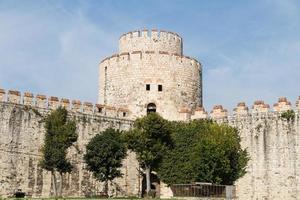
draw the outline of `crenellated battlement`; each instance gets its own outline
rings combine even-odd
[[[170,53],[176,53],[180,55],[182,55],[182,39],[177,33],[169,32],[171,31],[158,30],[154,29],[150,30],[144,29],[145,30],[141,30],[131,31],[122,35],[119,40],[119,51],[120,53],[124,52],[141,51],[145,52],[146,51],[166,51]]]
[[[182,40],[182,37],[178,34],[174,32],[164,30],[150,29],[152,30],[146,29],[141,29],[143,30],[138,30],[130,31],[121,35],[119,39],[119,40],[128,38],[141,37],[159,38],[163,38],[167,39],[172,38],[172,39],[177,38],[181,40]]]
[[[171,53],[164,51],[157,51],[159,52],[151,51],[144,51],[146,52],[138,51],[133,51],[131,52],[125,52],[118,54],[114,54],[102,60],[100,64],[103,65],[112,67],[114,66],[123,65],[127,65],[133,62],[146,62],[152,59],[157,59],[159,63],[160,62],[177,62],[183,65],[184,66],[197,66],[200,71],[201,67],[201,63],[199,62],[194,58],[188,56],[180,55],[176,53]]]
[[[186,116],[190,115],[192,120],[195,119],[213,119],[219,121],[225,121],[229,118],[231,118],[232,119],[250,115],[265,114],[263,115],[269,114],[269,115],[278,113],[279,114],[288,110],[295,110],[296,112],[300,112],[300,96],[298,99],[295,104],[295,108],[293,108],[291,102],[288,101],[286,97],[279,97],[278,102],[274,104],[272,111],[268,103],[267,105],[264,101],[260,100],[255,101],[253,105],[249,111],[249,109],[246,105],[245,102],[241,102],[237,104],[237,105],[233,110],[233,115],[231,116],[229,115],[227,110],[222,107],[224,106],[220,105],[215,105],[209,115],[205,110],[204,108],[200,107],[196,108],[194,112],[195,113],[187,112]]]
[[[23,95],[19,91],[11,90],[5,91],[4,89],[0,89],[0,102],[4,103],[17,104],[31,107],[39,109],[46,109],[52,110],[56,109],[61,106],[65,108],[71,112],[91,115],[95,115],[111,117],[117,118],[126,119],[130,120],[130,111],[126,108],[115,107],[107,105],[93,104],[89,102],[82,102],[78,100],[70,100],[66,98],[60,98],[53,96],[49,96],[38,94],[34,97],[33,93],[28,92],[24,92]]]
[[[60,98],[53,96],[49,96],[38,94],[34,97],[33,93],[25,92],[21,96],[21,92],[14,90],[8,90],[7,93],[4,89],[0,89],[0,102],[3,102],[15,104],[22,104],[26,106],[29,106],[38,108],[54,110],[61,106],[72,112],[77,112],[85,114],[90,114],[101,115],[105,116],[122,118],[126,118],[130,119],[130,111],[126,108],[119,107],[119,108],[113,106],[98,104],[93,104],[89,102],[82,102],[78,100],[71,100],[64,98]],[[293,108],[291,102],[285,97],[280,97],[277,103],[273,104],[273,110],[271,110],[269,104],[267,104],[261,100],[256,100],[250,110],[249,109],[244,102],[240,102],[233,110],[233,117],[245,116],[249,114],[265,113],[281,113],[286,111],[295,109],[296,111],[300,111],[300,95],[295,104],[295,108]],[[226,119],[231,116],[228,113],[227,109],[224,109],[222,105],[217,105],[213,107],[212,111],[208,114],[203,107],[198,107],[192,112],[189,108],[185,107],[179,108],[178,111],[181,120],[196,119],[208,119],[208,118],[217,120],[222,119]]]

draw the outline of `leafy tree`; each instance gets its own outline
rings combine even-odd
[[[126,137],[128,148],[136,153],[138,161],[141,167],[146,173],[146,191],[148,195],[151,189],[151,184],[150,175],[152,170],[157,168],[166,150],[172,145],[172,141],[170,136],[171,132],[170,127],[168,121],[164,119],[156,113],[149,113],[148,115],[142,118],[139,118],[135,121],[133,129],[127,132]]]
[[[124,142],[121,137],[121,133],[117,130],[116,130],[110,128],[92,138],[86,147],[86,154],[84,155],[84,159],[87,164],[87,167],[89,171],[93,172],[95,178],[100,181],[104,181],[105,183],[104,191],[107,196],[108,190],[108,182],[113,180],[114,178],[121,177],[122,174],[119,168],[122,166],[122,161],[126,156],[126,147]]]
[[[76,125],[74,120],[68,120],[68,114],[65,108],[60,107],[52,112],[46,117],[45,122],[45,126],[46,132],[44,140],[44,145],[42,150],[43,154],[42,159],[40,163],[41,167],[51,172],[53,180],[54,192],[56,197],[58,195],[57,180],[55,172],[59,172],[61,180],[60,182],[59,197],[62,193],[62,177],[63,173],[67,173],[72,171],[72,166],[70,162],[66,158],[67,150],[73,143],[77,141]]]
[[[205,120],[196,120],[188,123],[178,122],[173,122],[172,125],[173,132],[172,136],[174,143],[174,148],[167,151],[159,168],[158,169],[158,174],[163,181],[168,184],[174,184],[196,182],[209,182],[219,184],[233,184],[234,181],[243,176],[246,172],[245,168],[249,159],[246,150],[241,148],[240,143],[240,138],[236,129],[224,124],[220,125],[214,122]]]

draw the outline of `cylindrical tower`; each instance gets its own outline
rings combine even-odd
[[[136,31],[124,34],[120,37],[119,46],[119,53],[105,59],[100,63],[99,70],[100,75],[99,82],[99,93],[98,102],[101,104],[126,107],[130,110],[133,118],[145,115],[149,112],[157,112],[163,117],[170,120],[180,120],[180,111],[185,110],[192,113],[196,107],[202,106],[202,74],[201,65],[197,60],[182,55],[182,38],[177,34],[170,32],[153,30],[151,31],[144,30],[142,31]]]

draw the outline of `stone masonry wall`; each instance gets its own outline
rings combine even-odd
[[[299,174],[300,170],[300,160],[299,156],[300,148],[300,114],[299,110],[296,114],[295,119],[289,121],[281,117],[280,113],[263,113],[255,115],[250,115],[242,117],[238,117],[230,120],[230,124],[237,127],[240,131],[242,142],[242,146],[248,150],[251,159],[248,166],[247,171],[248,173],[236,183],[238,191],[238,195],[240,199],[255,199],[286,200],[293,199],[295,200],[300,198],[300,178]]]
[[[88,103],[84,103],[85,106],[80,106],[80,101],[74,101],[72,107],[68,106],[68,100],[64,99],[58,101],[57,97],[51,97],[46,101],[45,95],[39,95],[34,99],[32,94],[28,93],[24,94],[22,100],[18,91],[9,91],[7,98],[4,91],[0,89],[0,184],[0,197],[12,196],[17,189],[24,191],[28,196],[37,197],[48,197],[53,195],[53,188],[50,173],[44,170],[39,167],[39,162],[41,158],[41,150],[45,133],[43,119],[50,111],[60,105],[66,106],[69,111],[70,117],[75,119],[77,123],[78,140],[74,146],[70,148],[68,155],[74,166],[74,171],[70,174],[66,174],[63,178],[63,195],[76,197],[81,196],[91,196],[99,194],[102,190],[102,184],[96,181],[92,176],[85,168],[85,164],[82,159],[86,144],[94,135],[110,127],[122,130],[127,130],[132,125],[132,121],[123,117],[125,110],[109,107],[94,106]],[[127,159],[124,161],[122,171],[125,176],[116,180],[110,187],[110,193],[116,196],[139,195],[140,185],[141,180],[138,171],[138,164],[133,153],[129,153]],[[118,112],[121,112],[121,117],[118,117]]]
[[[73,101],[72,107],[68,107],[67,100],[50,97],[47,101],[45,96],[39,95],[33,100],[33,94],[25,93],[22,99],[18,91],[9,91],[7,97],[4,91],[0,89],[0,171],[0,195],[3,197],[12,195],[16,189],[21,189],[29,195],[36,197],[47,197],[53,194],[50,174],[39,167],[38,163],[40,159],[44,133],[43,118],[51,110],[61,105],[70,110],[70,117],[76,118],[79,137],[75,146],[71,148],[68,155],[75,166],[74,172],[63,177],[64,189],[64,196],[87,196],[94,195],[102,190],[102,184],[95,181],[90,173],[86,171],[82,157],[86,143],[97,133],[111,127],[123,130],[129,129],[132,123],[129,110],[105,106],[94,106],[85,102],[83,107],[78,101]],[[271,111],[270,106],[261,101],[256,101],[251,110],[243,103],[239,103],[232,116],[228,116],[228,112],[220,105],[214,107],[209,116],[203,108],[199,107],[192,113],[185,109],[182,115],[182,120],[209,118],[213,119],[220,123],[228,123],[240,130],[242,147],[247,149],[251,159],[247,168],[247,174],[236,182],[238,199],[254,199],[295,200],[300,198],[300,178],[299,174],[300,164],[299,154],[300,150],[300,96],[294,108],[286,98],[280,98]],[[139,194],[141,186],[141,178],[138,173],[138,165],[132,153],[124,162],[122,170],[124,177],[116,180],[110,188],[111,193],[117,196],[134,195]],[[283,118],[282,113],[294,109],[295,116],[290,119]],[[162,189],[161,195],[170,195],[168,190]]]

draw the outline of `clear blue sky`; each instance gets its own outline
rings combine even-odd
[[[118,38],[122,33],[142,28],[153,28],[169,30],[179,33],[184,39],[184,54],[198,59],[203,65],[204,104],[208,111],[216,104],[221,104],[231,110],[239,101],[245,101],[249,106],[257,99],[261,99],[270,104],[274,104],[279,96],[286,96],[294,104],[300,92],[299,82],[300,76],[300,0],[247,0],[243,1],[233,0],[197,0],[193,1],[183,0],[150,0],[133,0],[129,1],[97,0],[25,0],[0,0],[0,88],[19,90],[93,102],[97,102],[98,72],[98,64],[101,59],[116,52],[118,44]]]

